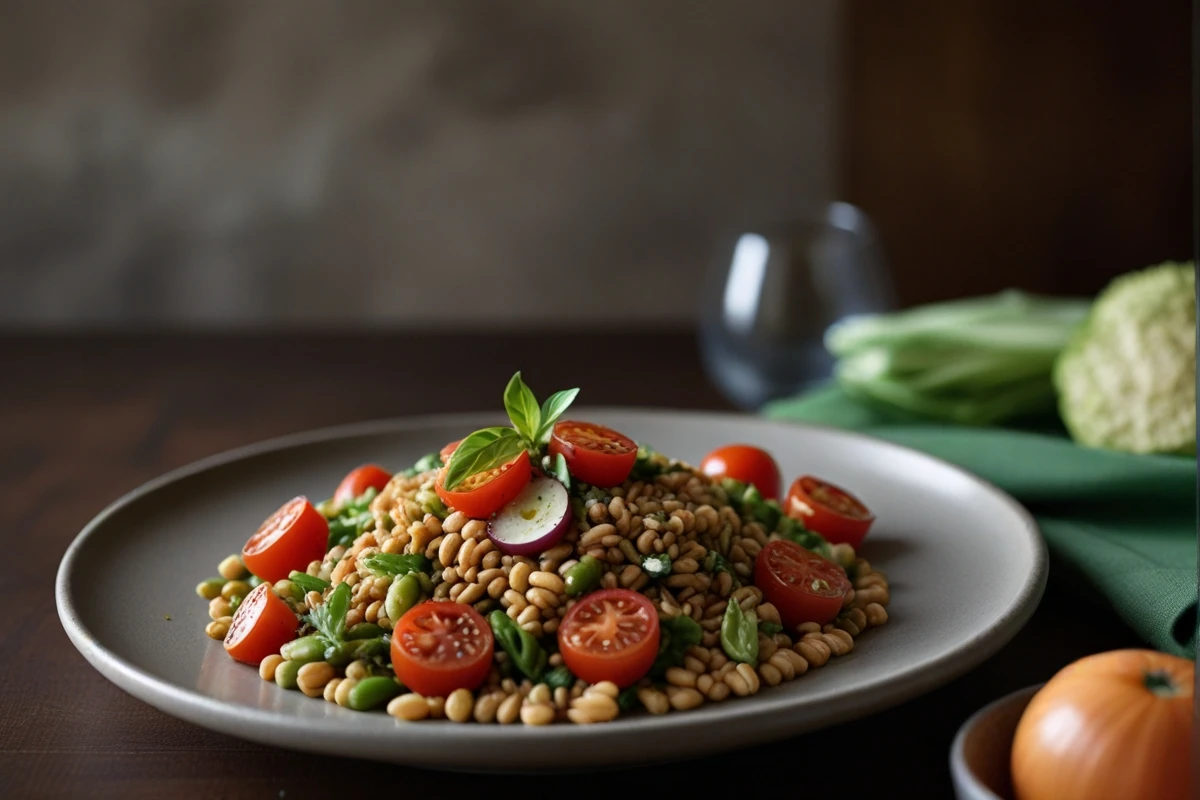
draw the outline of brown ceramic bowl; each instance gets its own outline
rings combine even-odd
[[[958,731],[951,750],[950,765],[956,796],[960,800],[1013,800],[1010,767],[1011,749],[1016,728],[1022,715],[1032,698],[1044,684],[1039,684],[1018,690],[984,707],[969,718]]]

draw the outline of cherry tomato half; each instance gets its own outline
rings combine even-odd
[[[445,697],[458,688],[473,690],[483,683],[490,673],[494,651],[494,638],[491,628],[481,614],[471,606],[450,601],[431,601],[417,604],[396,622],[392,636],[391,659],[396,676],[408,689],[428,697]]]
[[[461,441],[462,440],[456,440],[449,443],[442,448],[439,454],[441,460],[443,463],[447,463],[453,453],[457,448]]]
[[[840,566],[792,541],[776,540],[768,543],[759,553],[756,559],[753,582],[762,592],[765,599],[776,607],[785,626],[791,630],[806,622],[813,622],[823,625],[834,619],[842,607],[845,596],[852,587],[846,573]]]
[[[436,492],[446,505],[465,514],[469,517],[481,519],[488,517],[518,495],[530,480],[532,473],[528,451],[523,451],[504,466],[467,477],[452,490],[445,489],[443,483],[448,464],[441,469],[435,485]]]
[[[782,482],[780,470],[772,456],[764,450],[754,446],[742,444],[730,444],[716,449],[705,456],[700,465],[700,472],[714,478],[727,477],[749,484],[753,484],[764,499],[779,500]]]
[[[296,616],[286,602],[274,593],[270,584],[264,583],[259,585],[244,598],[234,615],[224,641],[224,648],[234,660],[257,665],[266,657],[279,652],[280,648],[295,637],[298,621]]]
[[[637,445],[633,440],[610,428],[590,423],[577,421],[562,421],[554,425],[548,451],[552,456],[562,453],[570,474],[582,482],[603,488],[618,486],[626,480],[637,458]]]
[[[365,464],[353,470],[346,475],[336,489],[333,498],[335,505],[352,500],[360,496],[369,488],[374,488],[378,491],[382,490],[391,479],[391,474],[374,464]]]
[[[820,534],[831,543],[846,543],[857,550],[875,519],[874,514],[858,499],[839,487],[809,475],[804,475],[796,479],[791,486],[784,509],[787,514],[801,521],[809,529]]]
[[[329,533],[328,521],[302,496],[288,501],[264,521],[243,547],[242,558],[247,568],[262,580],[272,583],[287,578],[292,570],[304,571],[311,561],[322,559],[325,554]]]
[[[625,589],[608,589],[589,593],[577,601],[564,617],[558,631],[559,648],[565,664],[577,676],[591,684],[609,680],[622,687],[632,685],[649,671],[657,655],[661,634],[658,614],[650,600],[640,593]]]

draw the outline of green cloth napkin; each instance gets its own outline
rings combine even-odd
[[[995,484],[1023,504],[1036,517],[1056,564],[1067,564],[1088,587],[1097,591],[1125,622],[1153,648],[1195,659],[1197,623],[1197,466],[1195,458],[1138,455],[1084,448],[1073,443],[1057,423],[1035,428],[966,427],[947,424],[903,422],[886,411],[852,399],[835,386],[827,386],[796,398],[774,401],[762,413],[772,419],[808,422],[856,430],[941,458]]]

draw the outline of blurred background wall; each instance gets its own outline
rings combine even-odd
[[[1161,260],[1191,257],[1189,2],[1157,0],[1136,5],[1020,2],[906,3],[681,0],[388,2],[373,0],[0,0],[0,323],[7,327],[349,325],[434,327],[537,326],[577,320],[592,327],[688,323],[714,240],[722,231],[811,212],[833,198],[855,202],[875,220],[902,304],[1012,287],[1059,293],[1094,292],[1113,274]]]

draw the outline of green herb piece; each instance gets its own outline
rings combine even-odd
[[[536,432],[532,438],[535,445],[540,448],[548,443],[551,437],[553,427],[559,418],[574,401],[579,392],[579,388],[575,388],[557,392],[548,397],[541,407],[540,412],[540,423]]]
[[[443,520],[448,516],[449,512],[441,499],[434,490],[424,489],[417,493],[415,500],[423,512],[430,514]]]
[[[553,691],[559,687],[569,689],[575,685],[576,678],[565,665],[560,665],[550,669],[543,674],[541,678],[541,682],[547,684]]]
[[[753,611],[745,613],[736,601],[731,600],[727,605],[720,629],[720,642],[725,653],[730,659],[755,666],[758,658],[758,629],[756,616]]]
[[[506,411],[515,429],[522,437],[530,442],[535,442],[541,428],[542,417],[541,410],[533,393],[521,378],[521,374],[518,370],[512,377],[505,390],[503,400]]]
[[[687,648],[700,644],[704,631],[695,620],[688,616],[680,616],[673,618],[660,618],[660,641],[658,653],[649,673],[652,678],[662,678],[669,667],[682,665]]]
[[[386,576],[397,577],[416,572],[429,572],[433,566],[431,560],[422,554],[398,554],[378,552],[361,559],[359,563],[375,575],[382,577]]]
[[[623,711],[632,711],[637,708],[639,702],[638,697],[638,688],[636,684],[628,687],[621,691],[617,697],[619,709]]]
[[[346,632],[346,641],[351,641],[383,637],[386,632],[383,628],[376,624],[367,622],[362,622],[355,625]]]
[[[317,606],[306,616],[307,620],[329,644],[334,645],[344,642],[345,638],[345,618],[349,608],[351,596],[351,586],[344,582],[339,584],[329,595],[322,604]]]
[[[521,435],[515,429],[502,427],[490,427],[474,432],[461,441],[450,460],[444,481],[445,489],[452,490],[468,477],[503,466],[523,451],[526,446]]]
[[[323,593],[329,588],[330,584],[321,578],[297,571],[292,571],[289,575],[288,579],[297,586],[305,593],[312,591]]]
[[[659,554],[643,556],[641,560],[641,566],[644,572],[653,578],[665,577],[671,573],[672,567],[672,562],[668,554],[664,553]]]
[[[593,590],[599,585],[603,574],[603,567],[599,560],[589,555],[584,555],[578,562],[570,567],[564,576],[565,590],[567,595],[571,597],[577,597]]]
[[[538,642],[536,638],[522,628],[504,612],[498,609],[489,614],[488,621],[496,640],[501,646],[515,665],[524,675],[532,680],[537,680],[545,668],[548,660],[548,655]]]
[[[784,630],[782,625],[778,623],[763,621],[758,621],[758,631],[764,635],[770,637],[782,632]]]
[[[561,482],[569,491],[571,487],[571,478],[567,466],[565,458],[562,453],[556,453],[550,467],[550,471],[559,482]]]
[[[553,425],[578,394],[578,388],[554,393],[540,408],[531,390],[524,384],[519,371],[513,375],[505,389],[504,402],[512,427],[489,427],[474,432],[463,439],[451,457],[444,479],[444,487],[452,490],[468,477],[503,465],[525,450],[535,459],[540,458],[541,450],[549,440]]]

